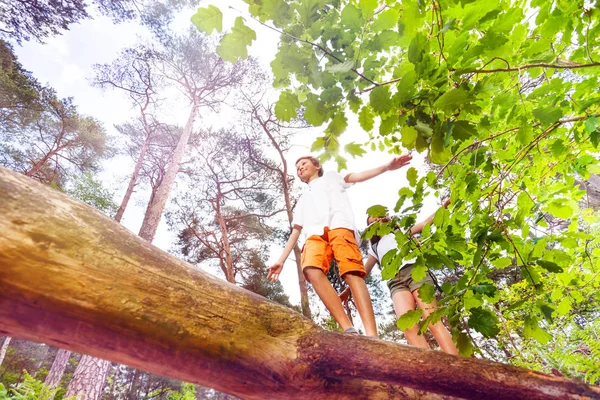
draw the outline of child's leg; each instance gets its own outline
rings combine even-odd
[[[407,312],[414,310],[415,302],[412,294],[407,290],[393,292],[392,298],[395,311],[398,318]],[[414,326],[403,331],[410,345],[426,349],[430,349],[429,345],[423,336],[418,334],[419,327],[416,323]]]
[[[449,354],[457,355],[458,351],[449,332],[441,321],[429,326],[429,329],[432,333],[443,351]],[[437,305],[435,299],[430,303],[424,303],[418,296],[418,291],[416,290],[412,292],[413,299],[417,302],[419,308],[424,309],[423,318],[427,318],[431,312],[437,309]]]
[[[377,337],[377,332],[373,309],[370,297],[364,281],[365,271],[362,261],[362,254],[356,242],[354,231],[343,228],[329,230],[328,237],[331,246],[333,254],[338,264],[340,275],[349,285],[353,296],[356,301],[359,314],[363,323],[367,335]],[[348,274],[354,275],[347,279]]]
[[[353,298],[355,299],[357,308],[365,329],[367,337],[368,336],[378,337],[376,324],[372,304],[368,290],[364,280],[361,276],[352,272],[348,272],[342,277],[346,282],[350,288]]]
[[[327,278],[325,274],[321,269],[314,267],[306,267],[303,271],[305,275],[315,290],[317,294],[331,314],[343,330],[350,328],[352,324],[347,316],[337,293]]]

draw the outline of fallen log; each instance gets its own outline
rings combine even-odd
[[[364,337],[326,332],[300,314],[203,272],[154,247],[95,210],[29,178],[0,168],[0,333],[45,343],[121,363],[154,373],[207,386],[248,399],[288,399],[327,398],[331,399],[444,398],[458,397],[475,399],[486,398],[566,399],[600,398],[600,389],[579,382],[479,359],[468,359]]]

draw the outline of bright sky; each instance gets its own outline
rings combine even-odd
[[[138,115],[125,94],[113,90],[103,91],[90,85],[90,81],[93,76],[93,64],[111,63],[123,48],[134,46],[139,40],[151,38],[147,31],[135,23],[113,24],[108,18],[99,17],[74,26],[63,35],[51,38],[43,45],[31,42],[15,47],[16,54],[26,70],[30,70],[37,79],[55,89],[60,97],[73,97],[81,113],[92,116],[102,122],[110,134],[117,135],[113,125],[125,122]],[[373,204],[380,204],[393,208],[400,188],[406,184],[406,167],[401,170],[387,173],[370,181],[359,184],[348,190],[354,210],[357,227],[362,230],[365,226],[365,210]],[[133,167],[133,161],[123,158],[106,162],[101,176],[109,188],[115,191],[115,203],[120,203]],[[276,52],[278,37],[276,33],[247,18],[245,22],[257,32],[257,39],[250,51],[251,55],[257,57],[266,69],[270,71],[269,64]],[[147,199],[141,192],[130,203],[122,223],[136,234],[142,221]],[[298,157],[309,154],[311,144],[324,127],[319,127],[308,131],[296,139],[296,143],[287,156],[288,162],[291,166]],[[348,159],[348,171],[359,171],[380,165],[390,160],[392,155],[378,152],[370,152],[358,160]],[[291,260],[286,265],[280,278],[292,303],[299,304],[299,294],[295,267]],[[349,124],[347,131],[341,139],[342,146],[350,142],[365,143],[369,137],[360,127],[354,114],[348,113]],[[246,6],[243,2],[226,0],[208,2],[219,6],[224,14],[224,29],[233,25],[233,20],[241,14],[227,7],[231,4],[240,10]],[[164,250],[169,250],[172,246],[173,234],[169,232],[163,217],[153,244]],[[190,10],[180,13],[173,26],[179,31],[185,31],[191,24],[189,20],[194,11]],[[438,203],[431,197],[419,217],[429,216]],[[413,165],[423,174],[423,156],[413,152]],[[272,247],[268,262],[275,261],[279,256],[282,248]],[[225,109],[217,117],[223,121],[236,119]],[[337,170],[337,165],[328,162],[324,166],[326,170]],[[303,186],[298,180],[297,184],[302,190]],[[181,125],[186,122],[182,118]]]

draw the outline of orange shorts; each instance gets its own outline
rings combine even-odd
[[[356,272],[362,277],[366,276],[365,270],[362,261],[362,254],[356,242],[353,230],[341,228],[330,230],[326,227],[322,236],[314,235],[307,238],[302,251],[302,255],[301,264],[303,269],[310,267],[315,267],[320,269],[326,274],[328,271],[333,258],[335,257],[339,268],[340,276],[350,272]]]

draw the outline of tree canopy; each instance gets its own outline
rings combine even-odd
[[[555,331],[575,323],[583,327],[596,318],[599,293],[597,236],[592,233],[598,217],[587,205],[585,186],[580,183],[599,171],[596,154],[600,136],[600,95],[597,90],[600,70],[600,9],[598,2],[570,1],[508,1],[486,2],[449,0],[428,2],[407,0],[401,2],[366,0],[326,2],[321,0],[275,1],[248,1],[250,15],[241,14],[230,31],[223,31],[221,10],[214,6],[199,8],[191,21],[205,33],[224,32],[218,52],[226,61],[246,57],[248,46],[275,31],[281,36],[277,53],[271,64],[275,87],[282,89],[274,111],[279,119],[287,122],[301,112],[309,124],[325,128],[312,147],[322,160],[333,159],[344,169],[347,156],[360,156],[370,147],[397,153],[414,150],[425,153],[434,167],[429,172],[406,171],[410,186],[399,189],[397,204],[386,206],[405,216],[395,222],[406,230],[413,222],[427,195],[449,194],[453,202],[449,210],[440,207],[432,224],[425,227],[422,241],[384,260],[383,278],[395,276],[403,258],[417,258],[413,276],[416,280],[430,270],[446,268],[455,271],[456,279],[444,282],[444,307],[424,321],[422,329],[447,314],[461,355],[473,353],[471,328],[478,338],[497,340],[509,359],[520,353],[512,334],[518,333],[519,341],[547,344]],[[352,143],[341,148],[340,139],[353,112],[364,131],[364,143]],[[391,232],[391,225],[375,225],[366,236]],[[418,321],[417,311],[398,324],[409,327]],[[401,231],[395,235],[400,246],[412,239]],[[433,298],[433,288],[426,288],[419,294],[425,299]],[[375,214],[388,210],[382,206],[370,209]]]

